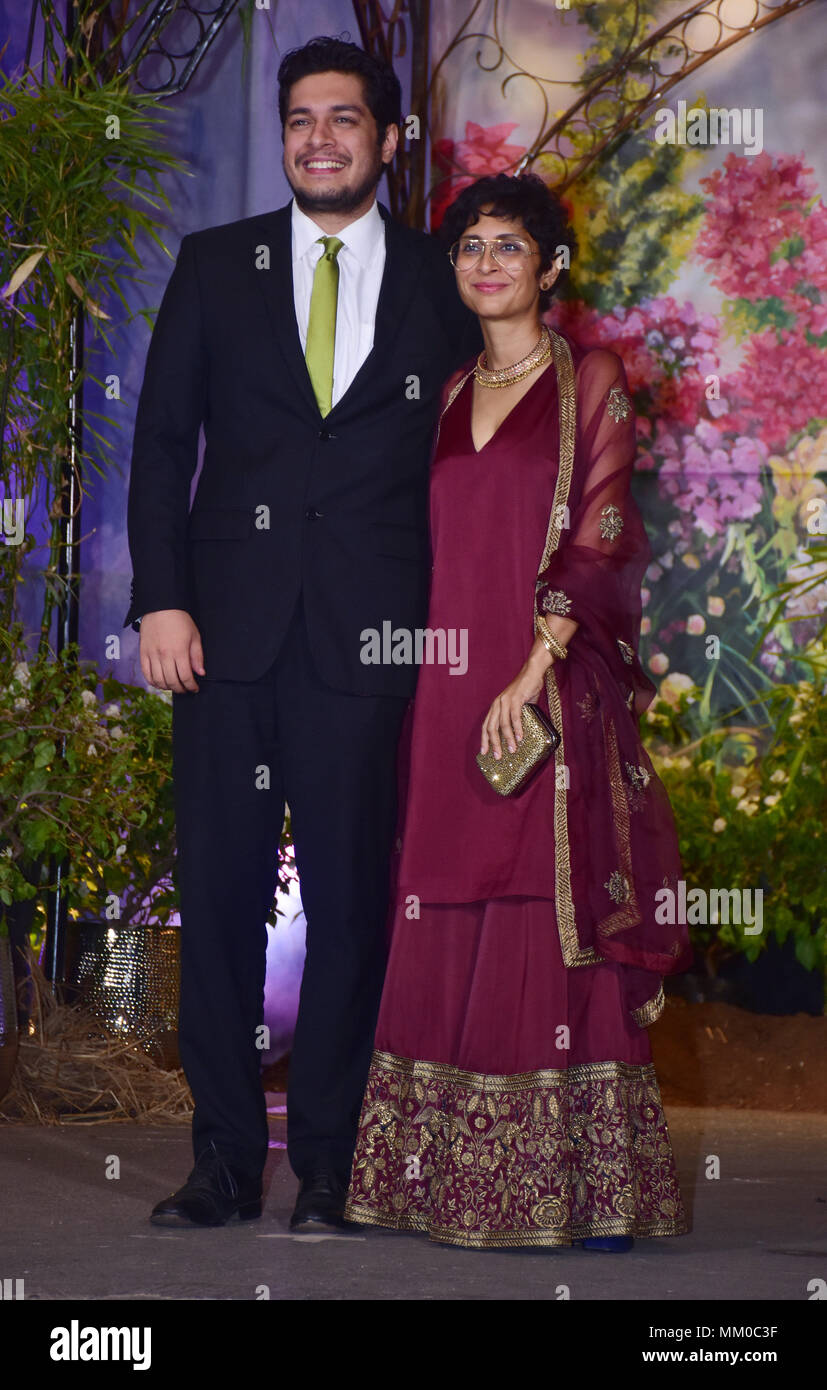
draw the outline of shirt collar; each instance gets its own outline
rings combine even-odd
[[[349,224],[337,234],[344,245],[364,269],[373,263],[384,238],[384,224],[375,199],[369,210],[359,218]],[[298,260],[305,256],[311,246],[323,235],[328,235],[312,219],[299,208],[293,197],[291,212],[294,260]]]

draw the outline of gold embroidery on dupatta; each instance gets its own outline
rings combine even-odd
[[[628,901],[630,896],[631,890],[628,880],[617,869],[611,873],[609,880],[603,884],[613,901],[617,903],[624,903]]]
[[[644,809],[647,803],[646,789],[651,781],[651,776],[648,770],[643,766],[635,766],[626,761],[625,768],[628,779],[628,784],[626,788],[628,804],[631,812],[634,813]]]
[[[562,616],[566,616],[569,612],[571,607],[571,600],[562,590],[551,590],[543,597],[542,606],[544,611]]]
[[[612,542],[621,534],[624,524],[623,518],[619,508],[614,504],[608,504],[601,509],[599,527],[601,537]]]
[[[598,936],[609,936],[638,924],[641,917],[635,894],[631,858],[629,808],[622,776],[614,721],[609,719],[604,727],[617,850],[620,863],[605,886],[613,900],[622,904],[619,909],[597,925]],[[622,882],[624,895],[618,896],[609,885],[618,890]]]
[[[559,465],[545,546],[539,568],[540,574],[546,569],[559,544],[563,521],[565,517],[573,472],[576,431],[576,392],[573,364],[568,342],[552,330],[551,337],[558,389],[559,425]],[[578,939],[570,876],[570,859],[565,778],[565,773],[555,776],[554,808],[555,858],[555,905],[563,959],[566,967],[600,963],[604,958],[593,948],[582,949]],[[561,703],[553,663],[546,674],[546,689],[552,722],[560,734],[560,741],[554,755],[555,771],[565,767],[565,744]],[[536,605],[533,619],[536,631]]]
[[[578,707],[581,711],[581,717],[588,723],[595,717],[598,707],[598,699],[596,693],[590,689],[582,700],[577,702]]]
[[[614,422],[624,421],[629,415],[632,409],[630,400],[619,386],[613,386],[608,394],[607,399],[607,411]]]
[[[636,1022],[642,1027],[648,1026],[659,1018],[665,1005],[665,996],[662,980],[656,994],[643,1005],[632,1011],[632,1015]]]

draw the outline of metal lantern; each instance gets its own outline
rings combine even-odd
[[[69,996],[73,997],[114,1034],[133,1041],[148,1052],[160,1055],[166,1067],[180,1066],[177,1051],[177,1028],[180,973],[179,929],[123,924],[115,921],[93,920],[70,920],[67,924],[66,949],[63,983]]]

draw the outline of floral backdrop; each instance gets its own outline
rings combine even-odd
[[[827,58],[824,0],[811,0],[715,55],[622,125],[628,102],[654,93],[640,39],[692,8],[691,41],[711,53],[716,40],[713,10],[733,24],[777,10],[780,0],[576,0],[439,0],[430,7],[429,222],[435,231],[456,192],[479,175],[527,165],[556,186],[561,180],[580,244],[568,299],[552,309],[557,325],[585,342],[609,344],[623,356],[637,413],[639,444],[634,485],[654,549],[645,585],[641,655],[659,689],[646,718],[649,746],[675,808],[687,884],[764,893],[764,930],[751,936],[730,920],[691,923],[692,938],[712,970],[728,952],[757,956],[773,938],[807,971],[827,978],[827,837],[824,603],[827,584],[827,162],[822,99]],[[272,99],[280,55],[318,32],[355,32],[351,0],[323,0],[269,14],[244,0],[155,133],[127,119],[116,147],[88,156],[90,95],[51,111],[63,88],[20,114],[21,91],[3,102],[2,204],[18,231],[0,251],[2,285],[14,274],[35,321],[14,340],[38,366],[38,429],[30,438],[28,404],[7,393],[21,455],[52,468],[66,428],[61,338],[51,331],[80,285],[115,311],[114,262],[88,252],[114,233],[106,188],[128,208],[130,161],[180,154],[186,175],[164,172],[158,218],[166,250],[144,238],[138,273],[125,273],[117,343],[101,342],[100,320],[87,315],[86,439],[92,452],[84,475],[80,649],[90,669],[58,669],[46,655],[31,667],[0,637],[0,936],[7,907],[23,932],[43,933],[45,881],[65,855],[73,867],[62,886],[71,916],[101,915],[114,897],[128,921],[176,921],[169,700],[143,687],[136,635],[121,628],[129,597],[125,508],[132,421],[148,343],[150,308],[159,302],[181,234],[280,206],[288,199]],[[703,113],[720,107],[761,114],[762,146],[660,142],[655,111],[682,101]],[[284,994],[273,1007],[289,1037],[301,967],[303,924],[277,904],[269,918],[275,946],[267,981]],[[33,561],[16,595],[27,632],[38,635],[42,571]],[[25,48],[24,0],[0,0],[20,19],[0,60],[0,77],[8,86]],[[35,489],[26,534],[42,553],[55,515]],[[681,44],[661,39],[657,55],[663,71],[680,69]],[[50,250],[22,275],[19,260],[44,241]],[[282,843],[283,887],[291,888],[288,823]],[[115,403],[99,389],[113,371],[122,387]],[[36,182],[27,159],[34,127],[39,131]],[[403,82],[409,66],[405,43],[394,50]],[[113,447],[97,457],[98,427]]]
[[[635,486],[654,551],[644,591],[641,655],[660,691],[648,718],[651,749],[676,809],[687,881],[705,887],[729,884],[765,888],[765,934],[747,939],[733,924],[698,927],[694,940],[712,956],[733,947],[755,957],[771,933],[782,941],[792,932],[797,959],[809,969],[825,970],[825,803],[823,785],[827,502],[827,214],[815,67],[807,106],[807,61],[827,59],[827,32],[814,11],[788,15],[709,62],[657,104],[674,108],[679,98],[695,109],[761,107],[764,135],[761,149],[656,142],[653,106],[563,192],[579,240],[569,299],[551,309],[549,319],[581,342],[609,345],[623,357],[636,409],[639,441]],[[442,25],[433,104],[431,223],[435,229],[460,189],[484,173],[529,167],[555,185],[561,168],[557,152],[537,145],[539,92],[550,93],[559,115],[623,55],[642,21],[663,22],[676,12],[670,4],[573,3],[562,10],[507,2],[474,7],[456,2]],[[590,109],[605,130],[622,114],[612,83]],[[567,150],[582,155],[591,143],[580,112],[567,134]],[[788,120],[793,54],[800,68],[795,120]],[[474,8],[473,34],[463,32],[463,19]]]

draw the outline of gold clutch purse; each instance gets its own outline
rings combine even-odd
[[[545,762],[560,743],[560,735],[537,705],[527,703],[522,706],[523,737],[512,754],[504,745],[500,759],[495,759],[492,751],[476,755],[477,764],[493,789],[501,795],[510,795],[522,789]]]

